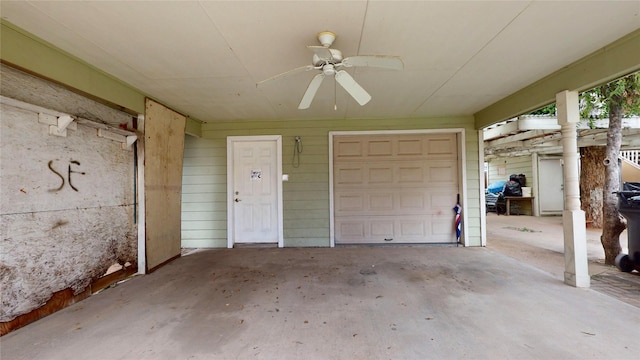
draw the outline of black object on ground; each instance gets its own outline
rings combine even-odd
[[[628,246],[629,254],[622,253],[617,256],[615,261],[617,268],[624,272],[630,272],[635,269],[640,271],[640,182],[624,182],[622,191],[617,191],[618,199],[618,211],[627,219],[627,226]]]

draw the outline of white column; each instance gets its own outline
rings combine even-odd
[[[484,134],[483,130],[478,130],[478,143],[479,163],[479,174],[480,184],[479,189],[480,203],[480,207],[482,211],[480,212],[481,238],[480,246],[485,247],[487,246],[487,233],[486,210],[485,191],[487,184],[485,184],[484,163]]]
[[[576,126],[580,119],[579,110],[579,97],[577,91],[564,91],[556,94],[557,117],[560,127],[561,125],[564,168],[564,207],[563,216],[565,265],[564,282],[569,285],[577,287],[590,287],[588,268],[586,241],[586,229],[585,214],[580,207],[579,178],[579,157],[577,143],[577,133]]]
[[[145,142],[144,135],[144,115],[140,114],[139,113],[137,123],[137,130],[142,133],[137,142],[137,216],[138,238],[138,274],[146,274],[146,228],[145,191],[144,172],[145,157],[144,146]]]

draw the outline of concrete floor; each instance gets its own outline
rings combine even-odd
[[[488,248],[424,247],[349,247],[345,248],[294,249],[254,248],[195,251],[146,276],[139,276],[1,338],[1,359],[446,359],[494,359],[499,358],[540,359],[598,358],[605,359],[637,359],[640,349],[637,332],[640,322],[640,309],[593,290],[568,287],[548,272]]]
[[[487,247],[535,266],[550,273],[559,280],[564,278],[564,246],[562,216],[533,217],[529,216],[498,216],[494,213],[487,213]],[[616,270],[604,266],[604,251],[600,242],[601,229],[587,228],[586,234],[587,246],[587,256],[589,260],[589,272],[593,275],[609,270]],[[620,236],[623,252],[628,253],[627,244],[627,234],[625,230]]]
[[[498,252],[543,270],[560,281],[564,280],[564,244],[561,217],[498,216],[490,212],[487,217],[487,248]],[[591,277],[591,288],[625,302],[640,308],[640,272],[622,273],[614,266],[604,265],[604,253],[600,240],[602,229],[587,228],[586,232],[588,264]],[[620,241],[623,252],[628,253],[628,240],[627,233],[625,230],[620,237]]]

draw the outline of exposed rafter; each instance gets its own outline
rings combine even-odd
[[[485,144],[484,148],[486,160],[499,157],[510,157],[534,154],[558,154],[563,152],[560,142],[561,134],[555,117],[523,116],[519,118],[510,120],[493,128],[485,130],[484,134]],[[589,121],[584,120],[579,124],[577,132],[579,147],[596,146],[606,146],[608,119],[602,120],[596,120],[594,124],[597,128],[593,129],[589,127]],[[629,118],[623,120],[623,136],[622,149],[640,149],[640,118]]]

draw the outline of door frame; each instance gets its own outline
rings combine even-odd
[[[283,207],[282,184],[282,135],[258,135],[256,136],[228,136],[227,139],[227,248],[233,248],[235,243],[234,225],[235,221],[233,207],[234,195],[233,191],[234,159],[233,147],[234,143],[239,142],[272,141],[276,143],[276,170],[275,177],[277,196],[277,205],[278,247],[281,248],[284,246],[283,239]]]
[[[334,145],[334,137],[344,135],[388,135],[411,134],[443,134],[456,133],[458,141],[458,169],[460,177],[459,190],[462,204],[462,211],[463,217],[461,242],[463,246],[468,246],[466,235],[468,231],[467,221],[464,221],[465,214],[467,214],[467,192],[468,194],[467,185],[465,137],[465,128],[451,128],[449,129],[423,129],[401,130],[380,130],[358,131],[330,131],[328,135],[329,139],[329,198],[330,214],[329,218],[330,232],[330,247],[335,247],[335,219],[334,196],[334,163],[333,159]],[[455,204],[452,203],[452,209]]]

